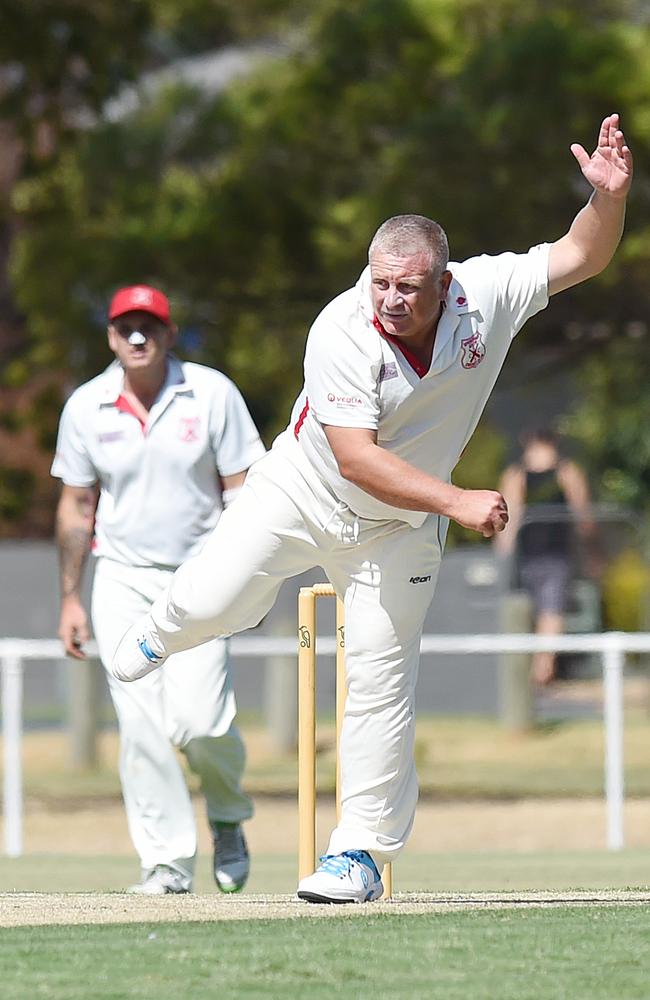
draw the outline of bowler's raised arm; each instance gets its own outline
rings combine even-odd
[[[590,156],[580,144],[572,143],[571,150],[585,178],[593,186],[593,192],[586,206],[578,213],[566,235],[552,245],[549,260],[549,294],[553,295],[600,273],[609,263],[621,239],[625,214],[625,202],[631,183],[633,170],[632,155],[619,124],[619,114],[611,114],[603,120],[594,152]]]

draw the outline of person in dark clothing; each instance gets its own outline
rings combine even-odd
[[[576,463],[560,456],[558,436],[551,430],[542,428],[522,434],[523,453],[520,461],[505,470],[499,487],[508,504],[511,520],[495,542],[498,551],[507,556],[516,552],[519,585],[531,595],[535,618],[535,629],[538,634],[555,635],[562,633],[570,583],[575,561],[575,533],[585,536],[591,532],[589,489],[585,475]],[[556,653],[540,652],[533,656],[533,678],[538,685],[546,685],[556,677]]]

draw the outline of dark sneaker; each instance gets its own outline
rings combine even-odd
[[[190,877],[171,867],[164,865],[157,865],[145,875],[141,882],[130,886],[126,891],[132,894],[155,895],[161,895],[170,893],[177,894],[187,893],[191,891],[191,881]]]
[[[249,877],[250,863],[247,845],[241,825],[237,823],[211,822],[210,826],[212,831],[214,843],[214,851],[213,868],[215,881],[219,889],[226,894],[240,892]]]
[[[299,884],[297,894],[299,898],[309,902],[322,903],[362,903],[379,899],[384,892],[379,872],[369,852],[358,850],[351,850],[338,855],[326,855],[321,858],[319,867],[313,874],[302,879]]]

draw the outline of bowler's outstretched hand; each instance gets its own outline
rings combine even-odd
[[[581,144],[573,143],[570,148],[588,182],[597,190],[612,197],[624,199],[627,195],[631,184],[633,169],[632,153],[625,143],[624,133],[619,127],[619,115],[615,113],[603,119],[596,148],[590,157]]]

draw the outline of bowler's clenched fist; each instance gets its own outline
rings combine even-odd
[[[481,533],[484,537],[489,538],[498,532],[503,531],[508,521],[508,510],[506,501],[500,492],[489,490],[473,490],[459,489],[449,515],[462,526]]]

